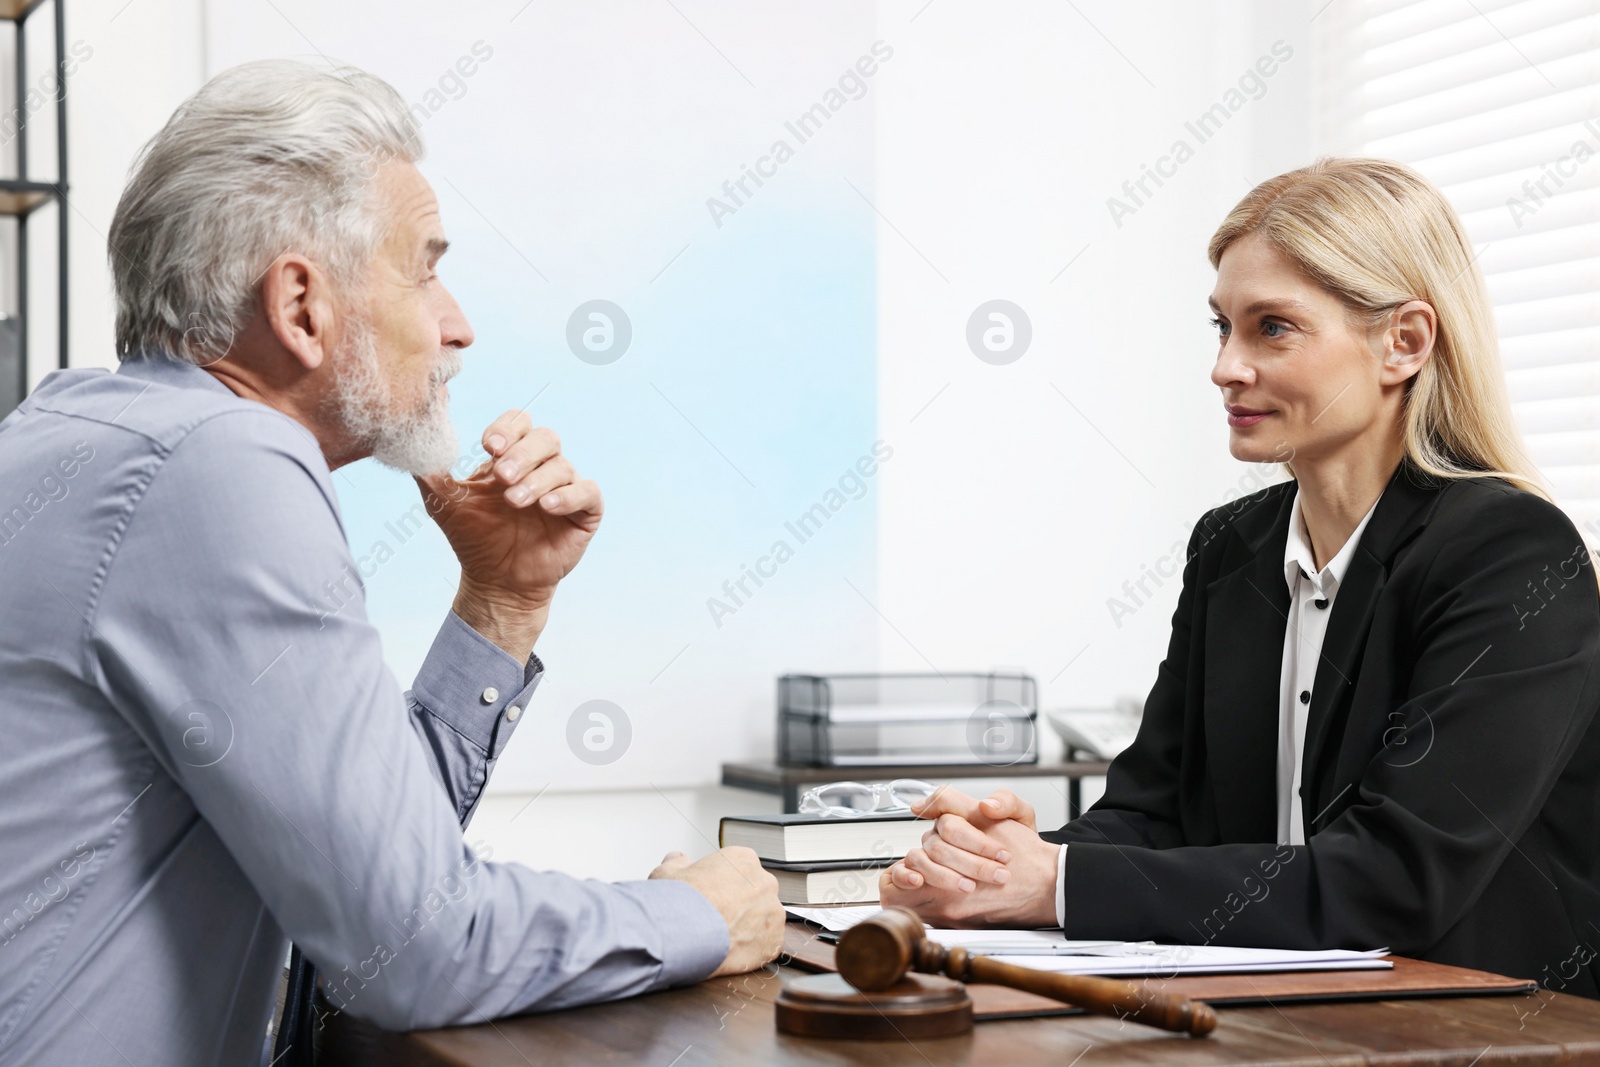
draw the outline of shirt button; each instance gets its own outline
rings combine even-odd
[[[520,717],[522,710],[518,705],[510,705],[505,712],[505,717],[508,722],[514,722]]]
[[[1329,605],[1329,600],[1325,598],[1319,598],[1314,601],[1316,607],[1320,609],[1327,609]]]
[[[1299,699],[1302,704],[1308,704],[1311,696],[1309,690],[1300,692]]]
[[[499,694],[497,689],[491,686],[484,689],[482,693],[481,698],[484,704],[492,704],[498,700]]]

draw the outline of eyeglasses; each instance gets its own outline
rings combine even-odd
[[[912,804],[919,804],[934,795],[941,787],[917,779],[897,779],[887,783],[835,782],[810,788],[801,797],[798,811],[805,813],[848,818],[869,814],[909,811]]]

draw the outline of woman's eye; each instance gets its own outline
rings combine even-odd
[[[1227,336],[1228,332],[1228,325],[1222,318],[1214,317],[1208,320],[1211,325],[1218,330],[1221,336]]]
[[[1265,320],[1262,324],[1262,329],[1265,336],[1270,337],[1282,336],[1282,332],[1270,332],[1273,331],[1284,331],[1288,328],[1280,323]]]

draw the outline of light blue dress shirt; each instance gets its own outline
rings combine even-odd
[[[450,613],[408,694],[401,695],[366,614],[326,463],[311,434],[287,416],[234,394],[204,370],[158,357],[130,359],[117,371],[56,371],[0,427],[0,885],[0,1063],[152,1066],[256,1063],[291,937],[318,967],[330,1003],[391,1029],[441,1026],[615,998],[705,978],[728,952],[728,930],[711,903],[686,883],[664,880],[605,884],[482,859],[463,842],[464,823],[543,673],[536,657],[523,666]]]

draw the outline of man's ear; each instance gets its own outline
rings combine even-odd
[[[316,264],[298,253],[285,253],[274,260],[261,277],[260,298],[264,318],[275,339],[308,370],[317,370],[331,355],[334,341],[331,332],[335,316],[334,292],[330,279]]]
[[[1437,337],[1437,314],[1431,304],[1421,300],[1411,300],[1391,311],[1388,323],[1377,339],[1380,355],[1384,358],[1380,376],[1385,385],[1400,384],[1416,375],[1431,356]]]

